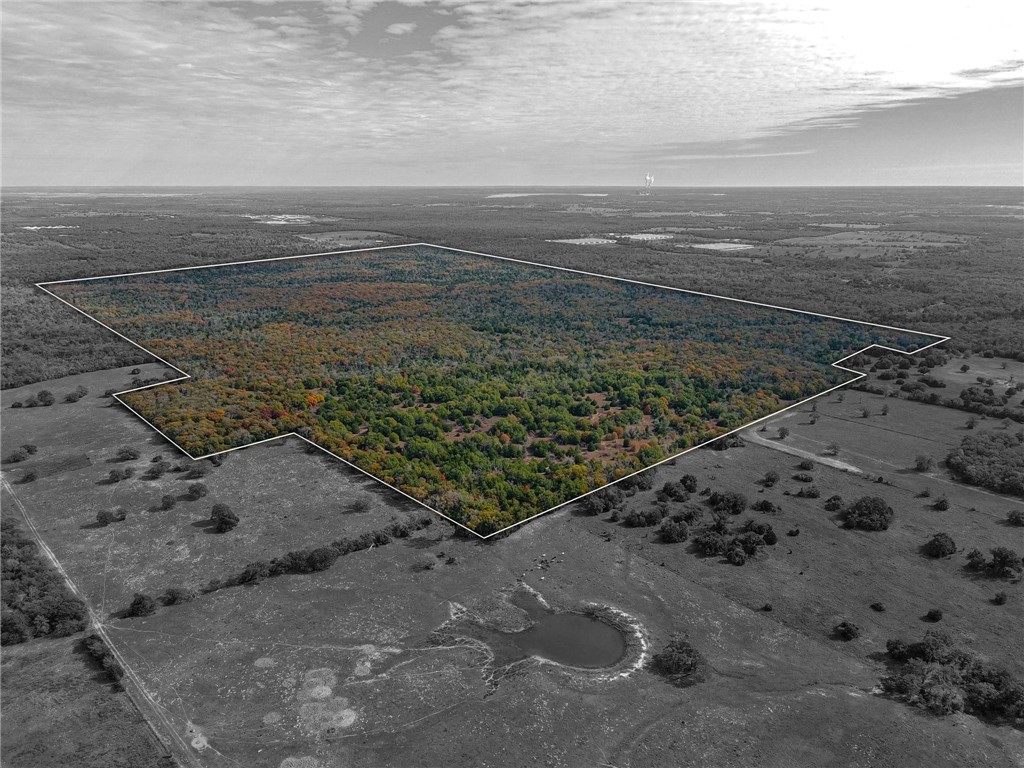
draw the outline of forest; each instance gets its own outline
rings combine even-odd
[[[912,350],[932,341],[930,337],[421,246],[49,285],[51,291],[194,377],[122,395],[121,399],[195,457],[294,432],[480,533],[494,532],[849,379],[829,363],[874,342]]]

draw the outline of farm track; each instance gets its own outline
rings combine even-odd
[[[204,768],[190,747],[175,729],[164,709],[146,689],[141,679],[114,644],[100,617],[90,605],[84,594],[80,591],[42,537],[25,507],[15,493],[7,479],[2,478],[2,487],[19,511],[29,532],[41,551],[64,580],[71,592],[83,602],[88,613],[90,628],[102,638],[107,648],[121,666],[130,684],[123,686],[126,693],[154,736],[165,752],[166,757],[187,768]]]

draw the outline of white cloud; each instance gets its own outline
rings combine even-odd
[[[9,181],[32,178],[33,167],[69,173],[84,156],[121,164],[126,175],[174,152],[170,167],[194,173],[247,167],[249,142],[260,141],[264,160],[280,174],[331,171],[334,166],[377,175],[382,164],[431,166],[456,161],[487,167],[502,146],[504,161],[535,169],[563,163],[612,163],[628,156],[713,159],[718,153],[679,150],[687,144],[752,140],[774,135],[788,125],[844,125],[863,105],[898,102],[1020,79],[1020,40],[1022,12],[1017,3],[986,3],[965,11],[952,4],[830,0],[791,0],[785,3],[718,0],[693,4],[657,2],[534,2],[530,0],[448,0],[383,4],[370,0],[325,0],[299,5],[93,2],[13,2],[5,7],[3,50],[6,166]],[[349,48],[349,40],[361,33],[395,35],[394,45],[424,44],[388,58],[385,45],[377,58]]]
[[[403,35],[412,33],[418,26],[416,23],[394,23],[385,28],[385,32],[390,35]]]

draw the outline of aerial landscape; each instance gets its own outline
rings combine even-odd
[[[596,3],[11,3],[4,11],[2,259],[2,633],[0,766],[252,768],[986,766],[1024,766],[1024,186],[1020,10],[993,6],[971,22],[936,9],[927,26],[935,40],[967,39],[941,54],[909,41],[914,65],[870,47],[884,10],[708,3],[697,9],[647,3],[647,12]],[[731,48],[729,62],[687,58],[677,36]],[[547,110],[559,98],[573,115],[574,138],[564,143]],[[815,66],[832,86],[809,86],[786,62]],[[649,73],[646,49],[663,58],[681,86]],[[890,24],[906,33],[920,20],[894,13]],[[436,99],[467,117],[449,124]],[[774,79],[741,86],[763,65]],[[579,95],[600,84],[600,105]]]

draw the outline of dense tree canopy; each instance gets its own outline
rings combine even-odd
[[[325,448],[449,516],[480,530],[497,530],[713,438],[836,383],[843,375],[828,364],[848,351],[875,342],[914,347],[921,338],[873,327],[422,247],[52,285],[62,297],[191,374],[193,379],[124,395],[124,400],[195,456],[299,430]]]

